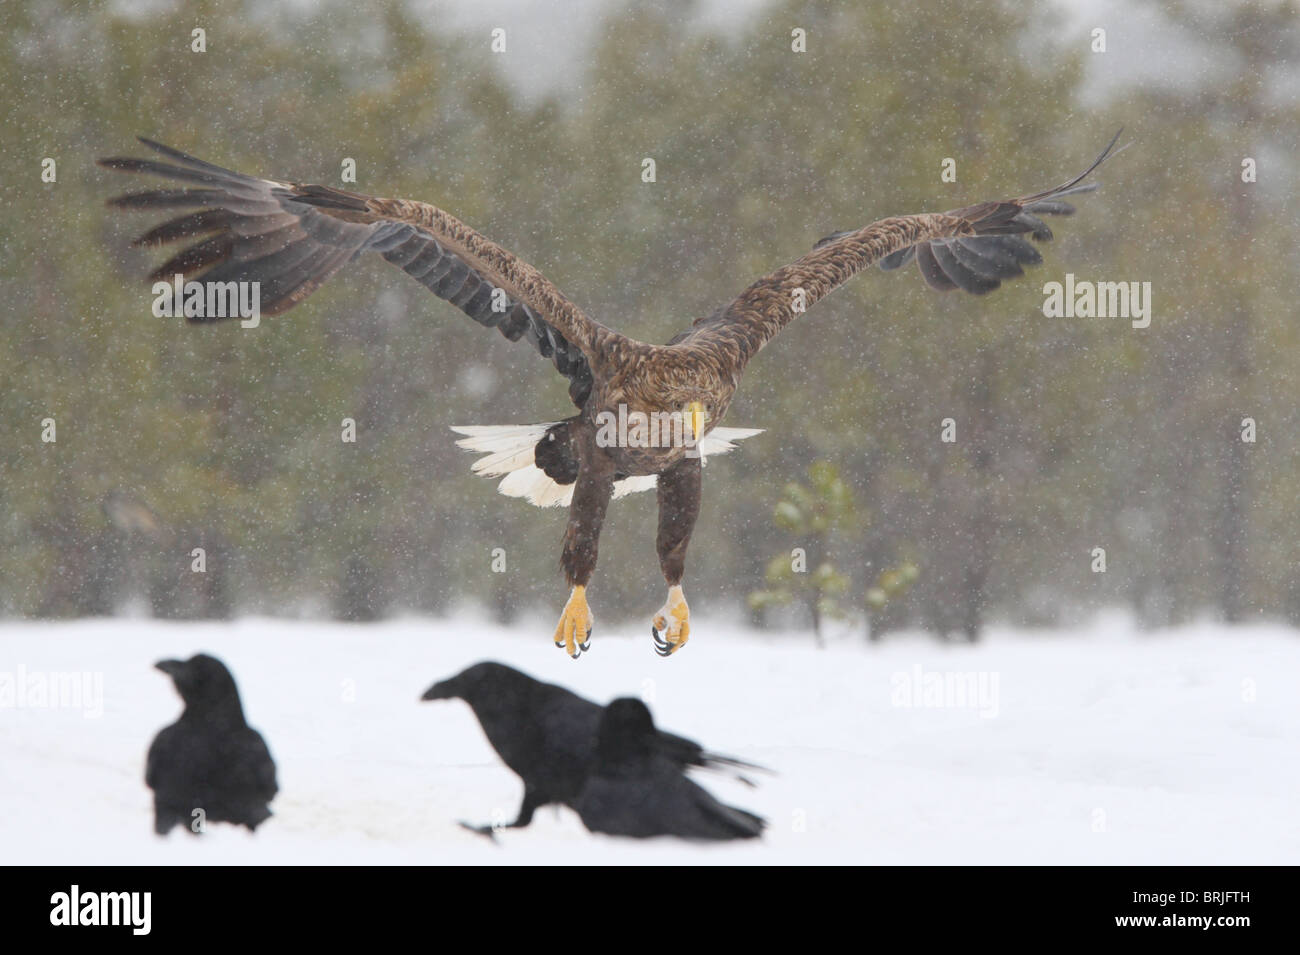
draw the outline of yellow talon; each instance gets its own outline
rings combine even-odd
[[[656,652],[663,656],[671,655],[687,643],[690,634],[689,611],[681,585],[674,585],[669,590],[668,598],[665,604],[655,615],[652,620],[652,634],[655,640]]]
[[[585,586],[573,586],[571,594],[564,608],[554,636],[556,646],[562,647],[576,660],[588,647],[594,619],[585,597]]]

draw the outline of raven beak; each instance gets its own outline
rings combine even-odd
[[[698,401],[693,401],[687,406],[688,418],[693,437],[697,443],[702,438],[706,422],[706,415],[703,404]]]
[[[421,701],[427,701],[449,699],[456,698],[457,695],[452,686],[450,680],[436,683],[423,693],[421,697]]]
[[[184,661],[172,659],[166,659],[157,662],[154,668],[174,678],[184,666]]]

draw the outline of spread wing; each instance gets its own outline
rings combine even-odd
[[[260,282],[260,310],[269,316],[285,312],[309,296],[333,274],[365,252],[376,252],[485,327],[495,327],[512,342],[524,337],[568,379],[571,399],[582,408],[592,387],[591,359],[607,329],[587,317],[538,271],[441,209],[418,201],[369,197],[325,186],[260,179],[228,170],[143,138],[139,140],[171,161],[130,158],[100,159],[99,165],[119,171],[154,174],[186,184],[187,188],[130,193],[109,201],[122,209],[186,210],[134,240],[136,245],[159,245],[176,241],[191,243],[152,273],[151,280],[169,280],[176,274],[206,282]]]
[[[1050,190],[1014,199],[986,202],[941,214],[923,214],[882,219],[862,229],[836,233],[820,240],[809,254],[755,282],[730,304],[701,320],[677,341],[723,348],[742,366],[789,322],[872,263],[889,272],[915,261],[927,285],[942,292],[956,288],[975,294],[985,294],[999,287],[1003,280],[1022,276],[1025,266],[1042,263],[1041,254],[1024,238],[1026,234],[1038,241],[1049,241],[1053,235],[1041,215],[1071,215],[1076,209],[1062,197],[1095,190],[1096,184],[1080,184],[1112,154],[1122,128],[1098,158],[1081,174]]]

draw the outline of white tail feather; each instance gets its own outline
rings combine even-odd
[[[535,465],[534,447],[556,422],[525,425],[451,426],[451,430],[465,436],[455,443],[468,451],[487,455],[473,462],[472,471],[484,477],[503,477],[497,489],[506,496],[523,498],[540,507],[567,506],[571,503],[574,484],[560,485]],[[710,455],[725,454],[736,448],[736,442],[762,433],[762,429],[727,428],[719,427],[708,433],[699,445],[702,466]],[[654,488],[657,483],[656,475],[643,475],[616,481],[613,490],[613,499]]]

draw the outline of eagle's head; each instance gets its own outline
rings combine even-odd
[[[692,388],[684,388],[674,391],[667,396],[662,410],[670,412],[679,418],[682,423],[683,433],[691,439],[691,443],[698,442],[719,414],[716,397],[710,393]]]

